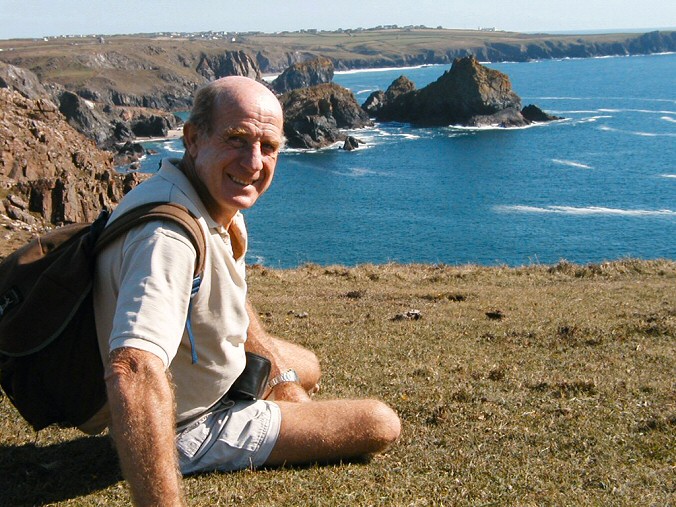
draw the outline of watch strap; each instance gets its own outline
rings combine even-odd
[[[268,383],[268,387],[272,388],[279,384],[287,382],[293,382],[300,383],[299,377],[295,370],[289,369],[271,379]]]

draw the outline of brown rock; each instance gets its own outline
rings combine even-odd
[[[112,207],[122,194],[124,186],[124,177],[114,172],[111,154],[98,150],[94,144],[72,128],[51,101],[44,99],[27,99],[17,92],[0,88],[0,185],[14,195],[13,199],[17,199],[27,204],[26,214],[14,213],[17,219],[28,223],[35,219],[31,212],[46,222],[55,224],[93,220],[103,206]],[[12,205],[20,210],[15,201]]]

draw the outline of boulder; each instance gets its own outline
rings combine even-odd
[[[296,89],[308,87],[331,82],[334,75],[334,66],[331,60],[327,58],[321,57],[314,60],[294,64],[289,67],[279,76],[272,82],[272,89],[277,93],[281,94]]]
[[[284,110],[284,132],[289,146],[295,148],[318,148],[325,147],[340,141],[344,141],[345,136],[339,129],[347,129],[360,128],[371,124],[369,117],[361,108],[351,91],[333,83],[329,83],[287,92],[279,98]]]
[[[360,140],[352,136],[347,136],[342,147],[343,150],[348,151],[352,151],[358,148],[359,144],[363,144],[363,141]]]
[[[450,70],[445,72],[438,80],[419,90],[412,89],[412,84],[401,78],[394,82],[385,93],[372,94],[362,107],[379,121],[397,121],[430,126],[454,125],[477,126],[494,126],[511,127],[527,125],[533,121],[550,121],[545,119],[533,120],[523,115],[521,109],[521,99],[512,89],[508,75],[481,65],[474,56],[455,59]],[[535,115],[535,110],[529,108],[525,114]],[[544,113],[537,118],[548,118]]]

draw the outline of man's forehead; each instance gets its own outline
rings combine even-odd
[[[234,101],[223,101],[217,106],[214,118],[217,124],[224,130],[237,130],[243,133],[258,135],[281,135],[283,128],[283,120],[280,106],[276,108],[268,101],[258,100],[251,102],[245,103]]]

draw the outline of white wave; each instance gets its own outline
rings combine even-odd
[[[372,89],[363,89],[365,90],[360,90],[353,93],[357,96],[360,95],[369,94],[374,90]]]
[[[663,116],[659,119],[672,123],[676,123],[676,119],[672,117],[667,116]]]
[[[620,133],[642,137],[676,137],[676,133],[660,133],[650,132],[634,131],[630,131],[619,129],[614,128],[606,126],[602,126],[598,129],[603,131]]]
[[[577,124],[584,123],[591,123],[595,122],[600,119],[604,119],[613,118],[613,116],[607,115],[597,115],[599,116],[594,116],[587,118],[583,118],[579,120],[576,121]]]
[[[174,144],[165,144],[162,149],[168,153],[183,153],[184,151],[183,147],[181,146],[177,146]]]
[[[595,114],[600,112],[597,110],[559,110],[557,111],[555,110],[550,112],[553,114]]]
[[[370,169],[358,167],[353,167],[355,168],[350,168],[348,173],[336,173],[343,175],[353,177],[359,177],[379,175],[383,175],[384,174]]]
[[[453,131],[464,132],[502,131],[521,130],[545,126],[568,121],[568,119],[561,120],[556,120],[548,122],[534,122],[528,125],[513,127],[505,127],[497,124],[478,126],[449,125],[443,128]]]
[[[664,178],[667,178],[676,179],[676,174],[661,174],[660,176]]]
[[[668,110],[660,110],[638,109],[633,108],[613,109],[607,109],[603,108],[598,110],[599,112],[620,113],[630,112],[632,113],[655,114],[669,114],[674,115],[676,112]]]
[[[335,75],[348,74],[367,73],[386,72],[390,71],[418,69],[428,67],[449,67],[449,64],[437,64],[433,65],[427,64],[422,65],[403,67],[390,67],[376,68],[358,69],[354,69],[343,71],[336,71]]]
[[[592,169],[592,167],[588,165],[582,163],[569,160],[561,159],[552,159],[552,163],[553,162],[557,164],[566,166],[570,167],[586,169]]]
[[[552,214],[577,215],[618,216],[646,217],[662,216],[676,216],[676,211],[667,209],[659,210],[619,209],[593,206],[589,207],[553,206],[538,207],[523,205],[502,205],[493,207],[495,211],[506,213],[529,213]]]

